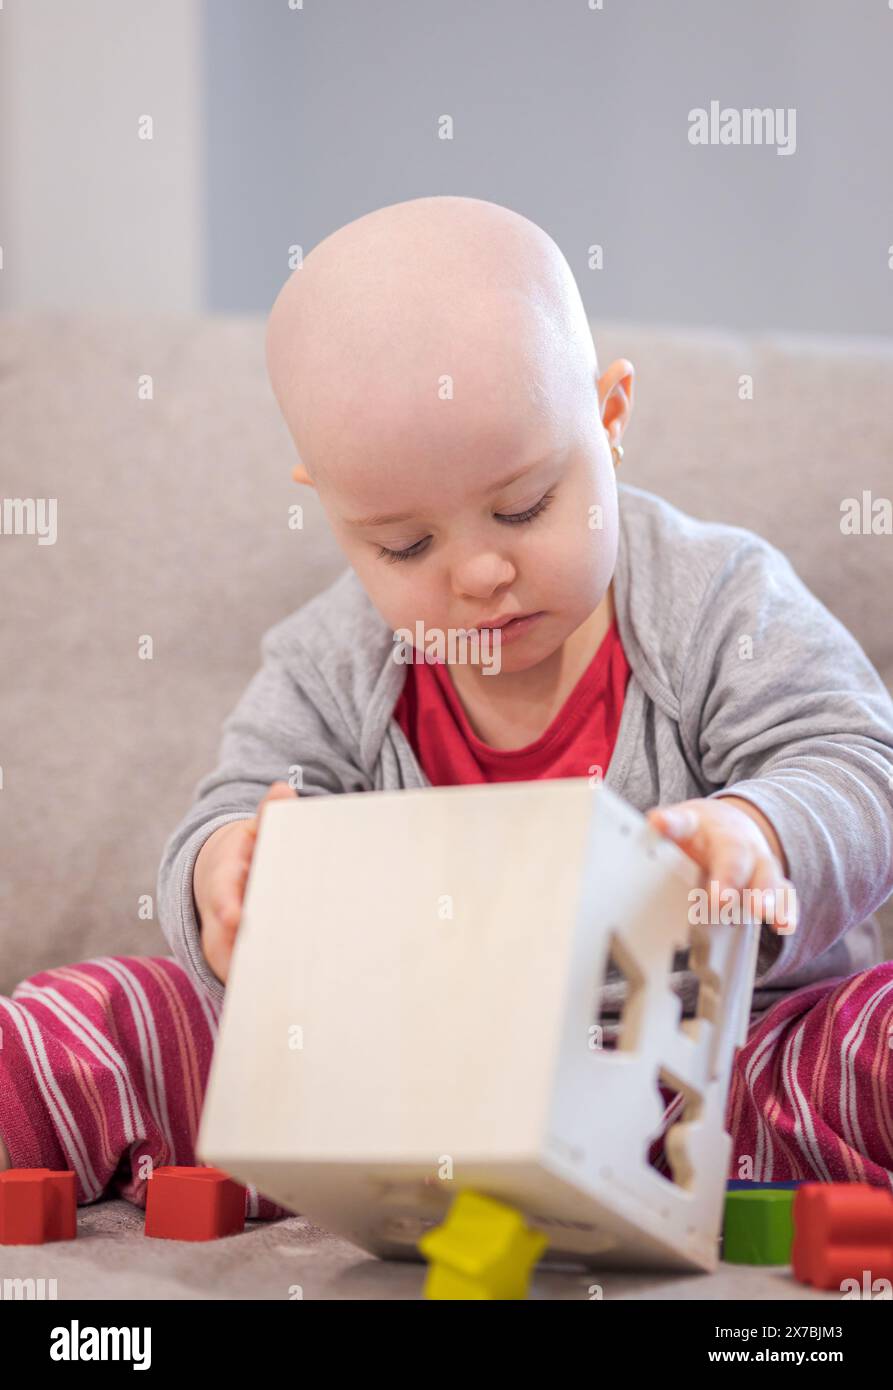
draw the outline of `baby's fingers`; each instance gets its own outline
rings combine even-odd
[[[701,867],[705,872],[709,870],[711,849],[709,840],[704,830],[701,819],[693,808],[682,805],[663,808],[653,808],[646,813],[646,818],[652,826],[673,842]]]
[[[265,805],[271,801],[282,799],[291,799],[297,796],[297,792],[285,781],[277,781],[271,785],[261,802],[258,809],[259,815]]]
[[[754,919],[773,926],[777,934],[786,935],[795,932],[798,922],[798,911],[794,886],[782,873],[776,861],[770,857],[759,858],[750,886],[759,896],[759,911],[754,913]]]
[[[708,876],[716,881],[719,893],[726,891],[738,892],[751,882],[756,866],[758,857],[755,848],[746,842],[723,834],[718,834],[711,840],[709,856]]]
[[[246,824],[253,841],[256,837],[264,808],[270,801],[295,798],[298,794],[286,781],[277,781],[271,785],[259,804],[257,812],[254,818]]]
[[[221,926],[235,931],[240,919],[245,887],[252,859],[254,840],[249,823],[245,822],[244,832],[235,837],[230,843],[226,857],[216,867],[210,893],[210,907]]]

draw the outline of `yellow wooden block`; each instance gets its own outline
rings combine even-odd
[[[547,1245],[546,1237],[528,1229],[520,1213],[512,1207],[472,1191],[464,1191],[456,1197],[444,1222],[419,1239],[419,1249],[431,1264],[425,1286],[425,1298],[440,1300],[523,1300],[526,1296],[533,1267]]]

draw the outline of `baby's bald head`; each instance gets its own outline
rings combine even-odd
[[[319,485],[343,468],[350,474],[361,460],[367,468],[414,443],[418,465],[444,463],[454,449],[513,448],[538,416],[567,409],[567,392],[582,387],[591,393],[597,371],[594,345],[576,283],[561,251],[542,229],[511,210],[477,199],[445,196],[416,199],[374,211],[339,229],[314,248],[277,297],[267,328],[267,358],[271,382],[305,468]]]
[[[348,224],[320,243],[282,289],[271,313],[266,343],[270,379],[302,462],[294,477],[315,486],[334,534],[373,602],[393,629],[478,627],[509,612],[542,614],[525,638],[505,647],[504,666],[521,671],[554,654],[604,600],[616,559],[616,490],[606,429],[619,439],[629,414],[632,367],[617,361],[599,379],[592,337],[574,278],[561,252],[544,231],[516,213],[488,202],[458,197],[430,197],[386,207]]]

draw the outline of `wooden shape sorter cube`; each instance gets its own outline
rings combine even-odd
[[[731,1141],[723,1126],[732,1060],[746,1033],[757,943],[755,926],[689,925],[689,892],[702,881],[694,863],[605,786],[578,779],[324,796],[271,803],[264,810],[229,979],[198,1140],[201,1158],[290,1209],[380,1255],[412,1258],[418,1236],[440,1222],[456,1192],[468,1187],[516,1207],[549,1241],[549,1254],[593,1264],[711,1269],[716,1264]],[[618,962],[631,985],[616,1050],[593,1046],[597,1001],[609,959]],[[671,1179],[648,1165],[647,1153],[664,1111],[659,1082],[683,1094],[683,1110],[665,1139]],[[674,953],[687,948],[700,985],[696,1018],[685,1020],[669,979]]]

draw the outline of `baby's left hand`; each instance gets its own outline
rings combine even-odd
[[[737,895],[750,888],[751,920],[772,924],[778,934],[791,934],[797,927],[796,893],[786,876],[779,855],[784,855],[769,824],[755,807],[731,797],[712,799],[694,799],[647,811],[647,818],[654,827],[671,839],[704,870],[708,894],[714,881],[719,902],[732,902],[730,898],[721,896],[730,889]],[[743,910],[740,920],[748,920]],[[769,841],[770,834],[778,850]]]

